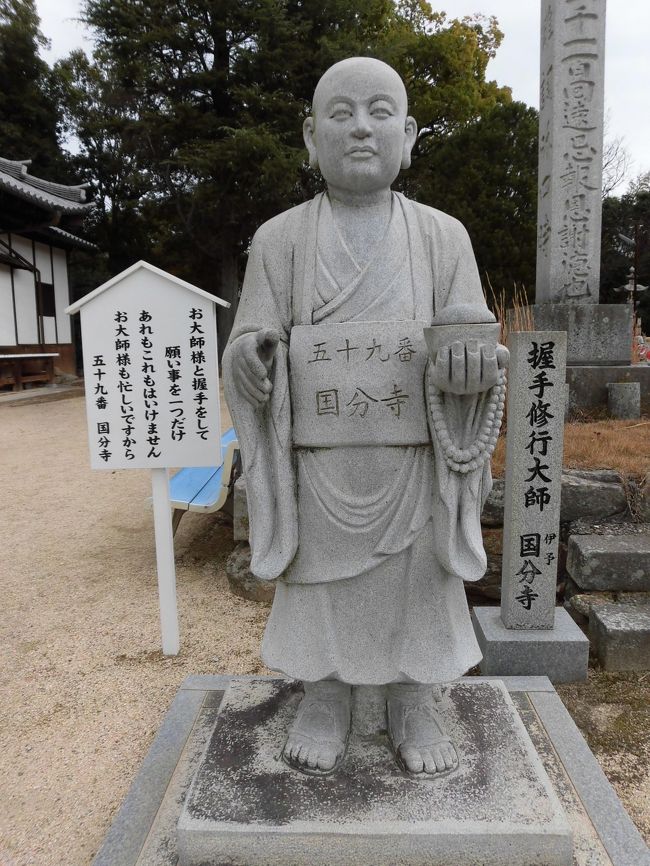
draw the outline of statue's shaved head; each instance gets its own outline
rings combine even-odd
[[[407,113],[407,96],[404,84],[397,72],[381,60],[367,57],[353,57],[336,63],[323,74],[315,89],[311,115],[304,120],[303,131],[311,166],[320,168],[330,191],[335,190],[338,196],[347,195],[363,196],[389,190],[400,169],[410,166],[410,155],[417,133],[417,123]]]
[[[372,83],[377,90],[386,90],[396,101],[401,111],[406,115],[408,106],[407,94],[403,81],[397,72],[387,64],[375,58],[365,57],[352,57],[338,62],[332,66],[322,75],[315,89],[312,104],[312,112],[315,118],[332,97],[336,95],[341,86],[346,82],[352,80],[357,81],[366,80]]]

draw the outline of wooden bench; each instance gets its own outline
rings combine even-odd
[[[221,437],[222,464],[218,467],[203,467],[183,468],[170,479],[170,502],[173,510],[172,525],[175,533],[184,514],[188,511],[208,513],[222,509],[234,484],[239,458],[238,442],[234,428],[230,428]]]
[[[13,385],[13,391],[21,391],[25,383],[44,382],[48,384],[52,383],[54,379],[54,358],[59,357],[59,353],[20,353],[16,354],[0,354],[0,386]]]

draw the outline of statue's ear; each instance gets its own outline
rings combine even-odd
[[[303,137],[309,156],[309,164],[311,168],[316,169],[318,168],[318,164],[317,149],[315,139],[315,124],[313,116],[308,116],[303,123]]]
[[[414,118],[410,116],[407,116],[405,124],[405,138],[403,148],[401,164],[401,169],[406,169],[410,167],[411,163],[411,152],[416,140],[417,134],[417,124]]]

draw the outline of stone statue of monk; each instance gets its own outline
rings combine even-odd
[[[486,565],[480,530],[480,512],[491,485],[489,462],[470,464],[466,472],[455,472],[433,430],[404,444],[377,443],[377,431],[368,426],[367,440],[349,445],[320,441],[305,447],[293,437],[299,421],[290,370],[292,329],[308,327],[315,347],[324,328],[357,326],[371,348],[373,323],[394,323],[395,338],[415,322],[427,325],[456,310],[473,310],[473,321],[494,322],[485,302],[468,234],[456,219],[390,190],[401,168],[408,168],[417,124],[408,114],[406,89],[394,69],[373,58],[352,58],[333,65],[319,81],[314,94],[312,115],[304,121],[304,138],[312,167],[320,167],[328,191],[264,223],[253,239],[240,303],[223,363],[226,396],[238,436],[247,483],[253,573],[278,584],[263,641],[261,658],[268,667],[304,682],[304,696],[284,746],[283,759],[304,772],[322,776],[335,770],[344,757],[351,719],[351,687],[359,684],[386,686],[388,729],[398,762],[410,774],[434,777],[456,769],[459,757],[436,708],[436,686],[457,679],[481,659],[470,619],[462,580],[479,580]],[[497,381],[507,353],[502,347],[455,341],[428,364],[427,383],[442,394],[449,429],[477,428],[487,392]],[[417,410],[430,418],[423,381]]]

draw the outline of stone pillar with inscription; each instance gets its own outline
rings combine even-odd
[[[507,340],[510,353],[506,451],[504,529],[501,608],[483,607],[473,609],[474,624],[483,655],[481,671],[489,675],[545,675],[556,682],[586,679],[589,642],[563,608],[556,606],[556,595],[564,421],[567,335],[562,331],[550,332],[512,332]]]
[[[629,306],[624,304],[599,304],[602,205],[601,201],[604,101],[605,0],[541,0],[541,23],[540,99],[536,300],[532,311],[536,330],[565,330],[568,336],[567,361],[570,367],[588,367],[579,377],[600,377],[590,368],[628,365],[631,361],[632,318]],[[579,396],[582,390],[570,374],[573,407],[582,408]],[[602,372],[608,381],[616,381],[616,375]]]
[[[602,163],[604,100],[605,0],[542,0],[541,42],[537,257],[536,303],[565,303],[598,304],[599,295]]]
[[[501,618],[507,629],[550,629],[554,627],[564,425],[564,381],[566,362],[566,334],[562,332],[518,332],[510,335],[511,379],[508,395],[506,458],[506,478],[501,607]]]

